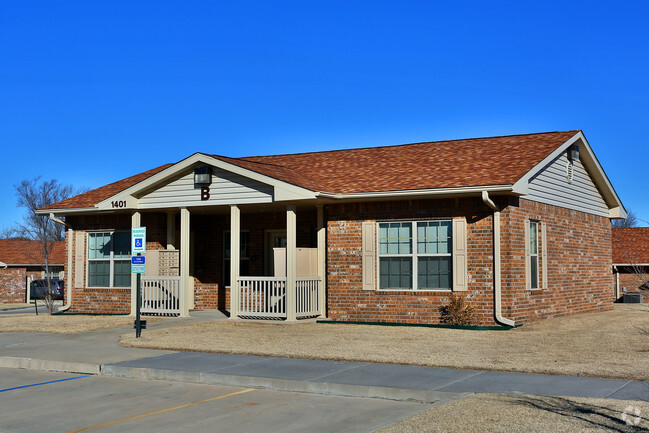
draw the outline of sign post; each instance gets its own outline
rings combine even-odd
[[[136,282],[136,317],[135,322],[136,338],[139,338],[141,334],[142,324],[140,319],[141,301],[141,274],[145,272],[145,257],[140,255],[146,251],[146,227],[132,227],[132,244],[131,248],[132,254],[137,254],[136,256],[132,256],[131,266],[132,272],[137,275]]]

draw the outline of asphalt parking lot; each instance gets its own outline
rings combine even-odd
[[[87,375],[0,368],[0,433],[35,432],[68,432],[95,431],[103,433],[131,431],[146,432],[175,432],[179,431],[206,432],[234,431],[239,432],[371,432],[431,407],[427,404],[273,391],[253,388],[242,388],[160,381],[136,380]]]

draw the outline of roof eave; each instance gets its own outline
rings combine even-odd
[[[316,198],[322,198],[339,200],[362,199],[385,198],[427,197],[448,196],[465,196],[478,195],[485,191],[493,193],[507,193],[520,194],[514,190],[513,185],[485,185],[481,186],[460,187],[408,190],[378,191],[367,192],[345,193],[321,192],[316,193]]]

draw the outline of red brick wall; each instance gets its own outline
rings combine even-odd
[[[4,269],[0,269],[0,303],[24,303],[26,299],[25,297],[26,275],[26,268],[8,268]]]
[[[503,315],[522,323],[559,315],[612,308],[613,292],[611,269],[611,232],[609,219],[514,198],[501,198],[496,201],[502,209],[501,218],[502,295]],[[479,198],[405,201],[331,205],[326,207],[327,230],[328,314],[333,320],[420,323],[439,323],[439,308],[447,303],[449,291],[363,291],[361,285],[361,225],[363,221],[467,217],[468,296],[480,318],[479,325],[494,325],[493,286],[493,214]],[[549,283],[549,288],[532,292],[525,288],[525,217],[541,220],[547,226]]]
[[[502,247],[503,303],[503,315],[521,323],[562,315],[611,309],[615,298],[612,270],[611,230],[610,219],[522,199],[518,206],[510,206],[502,213],[503,233]],[[533,291],[525,290],[525,279],[524,226],[525,218],[540,220],[546,231],[547,247],[548,287]]]
[[[649,272],[645,273],[646,269],[641,268],[637,269],[618,267],[620,269],[619,278],[619,286],[620,298],[625,293],[622,288],[626,288],[626,293],[643,293],[643,302],[649,302],[649,283]],[[641,287],[645,287],[642,290]]]
[[[81,272],[85,282],[86,262],[81,270],[77,268],[73,257],[71,271],[65,273],[66,281],[70,278],[72,282],[71,301],[70,312],[77,313],[104,314],[130,314],[130,298],[131,292],[130,288],[99,288],[75,287],[76,273]],[[99,215],[70,216],[65,219],[75,231],[129,230],[131,226],[131,216],[127,214],[107,214]],[[76,239],[70,239],[66,234],[66,256],[68,249],[68,243],[72,241],[72,255],[76,250]],[[66,302],[70,296],[66,283]],[[87,240],[83,247],[87,255]],[[147,248],[151,239],[147,235]],[[66,268],[67,266],[67,255],[66,257]]]

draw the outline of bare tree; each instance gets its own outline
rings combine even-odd
[[[30,180],[25,180],[14,186],[17,198],[17,205],[26,209],[26,214],[21,222],[12,229],[17,236],[36,241],[37,248],[29,252],[38,262],[43,263],[48,288],[44,294],[44,301],[50,314],[53,312],[53,301],[50,274],[50,256],[55,242],[64,240],[64,227],[60,224],[54,222],[48,216],[36,214],[37,210],[73,196],[76,192],[73,186],[60,184],[57,180],[41,180],[40,176]]]
[[[638,226],[638,218],[633,210],[629,209],[627,213],[627,217],[624,219],[616,219],[612,221],[612,228],[630,228]]]

